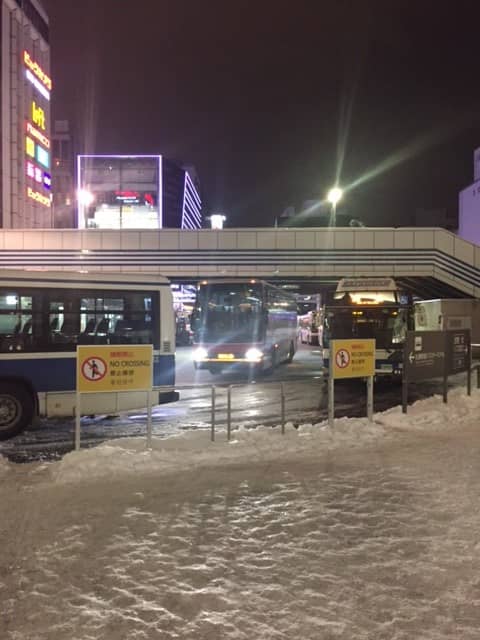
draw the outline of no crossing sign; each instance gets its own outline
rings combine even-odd
[[[348,366],[350,362],[350,354],[348,350],[343,348],[342,348],[335,352],[335,360],[338,367],[342,369]]]
[[[83,345],[77,347],[77,391],[83,393],[137,391],[144,391],[152,389],[153,379],[153,345]]]
[[[375,371],[375,339],[362,339],[360,340],[332,340],[330,346],[332,356],[330,359],[330,374],[334,378],[342,378],[369,377],[374,375]]]
[[[104,378],[106,374],[107,370],[107,365],[104,359],[97,356],[92,356],[87,358],[82,362],[81,367],[81,372],[83,377],[87,380],[93,382],[98,382]]]

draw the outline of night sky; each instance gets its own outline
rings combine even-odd
[[[358,184],[346,194],[345,207],[368,225],[397,226],[412,224],[416,209],[446,208],[456,217],[458,191],[473,180],[473,150],[480,145],[480,56],[476,2],[433,2],[422,0],[334,0],[202,0],[42,0],[50,16],[55,119],[71,119],[80,151],[103,153],[159,153],[197,167],[207,213],[221,210],[228,215],[228,226],[270,225],[286,206],[324,197],[339,168],[341,185]],[[373,170],[370,180],[360,180]]]

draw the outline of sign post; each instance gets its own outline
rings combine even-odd
[[[151,447],[152,425],[150,391],[152,390],[153,376],[153,345],[84,345],[77,346],[76,399],[75,451],[80,449],[81,394],[141,391],[147,392],[147,446]]]
[[[333,428],[334,420],[334,383],[335,379],[359,378],[367,378],[367,412],[369,420],[373,421],[373,377],[375,373],[375,339],[361,339],[359,340],[331,340],[330,345],[329,372],[328,397],[328,417],[329,425]]]

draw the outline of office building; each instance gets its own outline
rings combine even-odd
[[[75,160],[73,146],[73,140],[68,120],[55,120],[53,124],[52,141],[52,178],[54,187],[52,204],[53,212],[53,226],[57,228],[74,228],[76,224],[75,165]]]
[[[0,0],[0,32],[1,36],[0,83],[1,116],[0,125],[0,226],[4,228],[48,228],[53,226],[51,194],[50,103],[52,87],[50,71],[49,27],[47,14],[39,0]]]
[[[459,222],[458,235],[465,240],[480,245],[480,147],[474,151],[474,182],[460,192],[459,197]]]
[[[192,168],[186,168],[160,155],[80,155],[77,159],[77,185],[78,205],[77,228],[120,229],[128,228],[143,229],[158,229],[165,228],[196,229],[202,227],[202,208],[197,175]]]

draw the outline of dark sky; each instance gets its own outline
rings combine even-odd
[[[381,166],[389,167],[351,189],[344,200],[349,212],[373,226],[409,225],[417,208],[447,207],[450,213],[456,215],[458,191],[473,180],[473,149],[480,144],[480,56],[476,2],[409,0],[135,0],[43,0],[50,16],[53,78],[55,85],[54,118],[69,118],[78,132],[78,142],[83,151],[103,153],[161,153],[197,167],[207,212],[221,210],[228,214],[229,226],[269,225],[287,205],[322,197],[334,180],[342,154],[341,184],[349,185]]]

